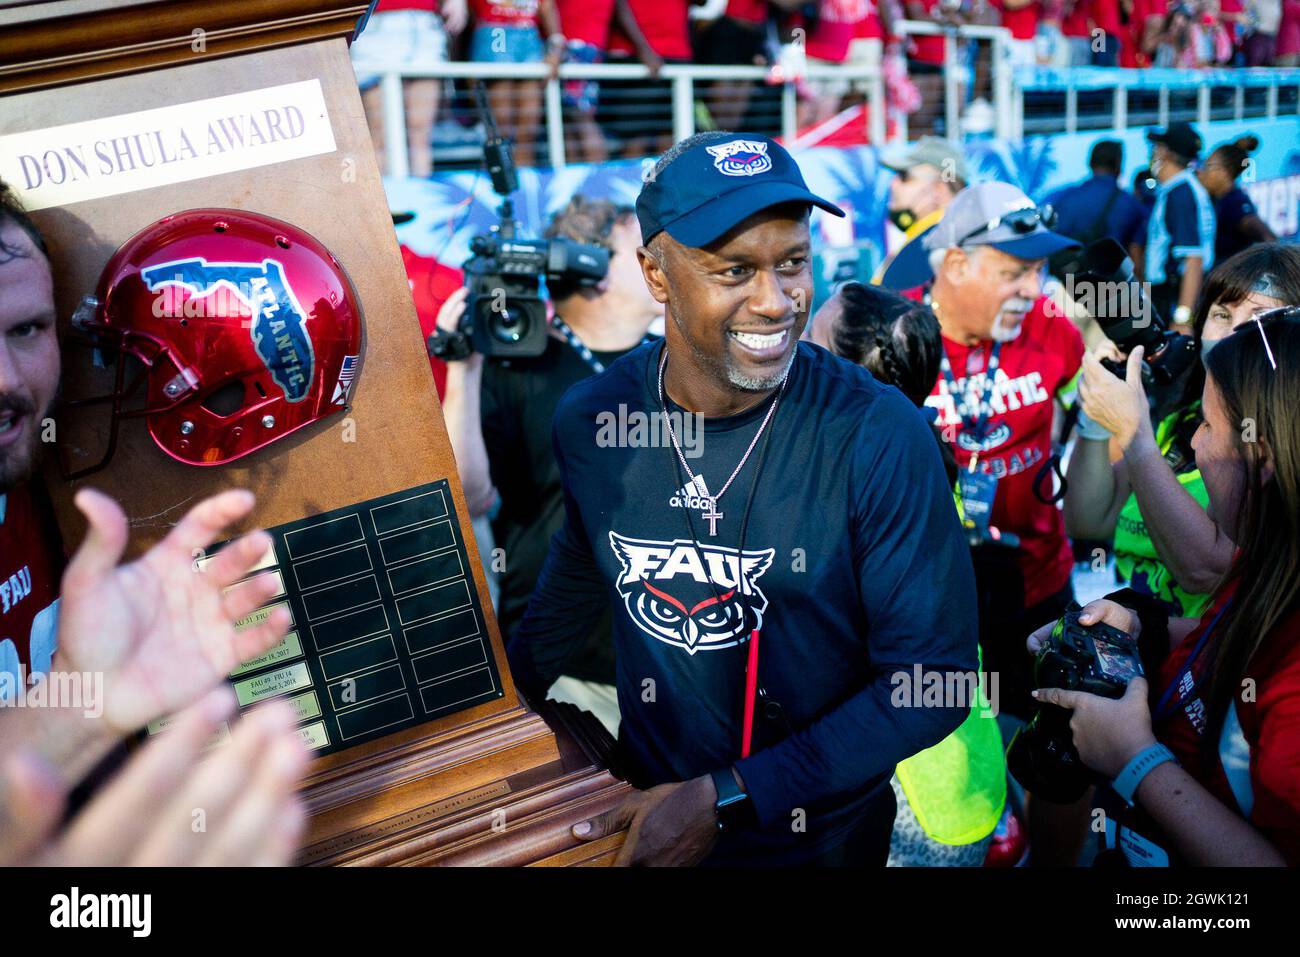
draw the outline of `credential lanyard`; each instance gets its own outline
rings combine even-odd
[[[991,401],[995,383],[995,376],[999,366],[999,355],[1002,342],[994,342],[985,373],[985,388],[977,410],[977,414],[971,414],[966,402],[966,393],[961,393],[961,403],[957,402],[958,386],[945,348],[941,351],[940,370],[945,379],[965,430],[972,433],[977,442],[983,442],[988,420],[992,410]]]
[[[575,331],[557,314],[552,317],[551,322],[552,327],[562,335],[568,343],[593,370],[598,375],[605,371],[605,366],[582,341]],[[647,334],[642,337],[641,344],[650,341],[653,337]]]
[[[1185,677],[1192,669],[1220,620],[1233,603],[1230,598],[1211,621],[1177,675],[1162,694],[1153,715],[1154,721],[1163,721],[1185,702],[1198,693],[1205,676],[1196,680],[1187,695],[1179,694],[1176,701],[1170,701],[1178,691]]]

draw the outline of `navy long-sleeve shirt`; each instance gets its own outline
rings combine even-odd
[[[657,372],[662,343],[644,345],[568,391],[555,414],[552,437],[563,480],[566,515],[509,652],[515,679],[530,695],[544,694],[601,610],[601,598],[613,602],[621,754],[632,782],[642,787],[687,779],[736,764],[761,822],[758,830],[725,836],[714,856],[738,863],[795,863],[841,842],[899,761],[938,742],[962,721],[969,701],[920,708],[907,690],[917,672],[976,672],[976,603],[970,559],[932,432],[917,409],[899,391],[818,347],[801,341],[774,418],[745,533],[743,556],[737,553],[745,507],[762,453],[762,439],[720,502],[716,536],[709,535],[701,493],[716,493],[741,460],[773,399],[735,416],[704,420],[702,455],[689,459],[695,483],[683,471],[658,418],[638,436],[634,427],[658,409]],[[748,759],[739,760],[749,629],[760,628],[760,681],[785,714],[791,734],[767,736]]]

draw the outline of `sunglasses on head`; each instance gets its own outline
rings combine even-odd
[[[1009,226],[1018,234],[1028,234],[1033,232],[1040,226],[1049,230],[1056,220],[1055,209],[1049,204],[1045,204],[1041,207],[1027,207],[1011,211],[978,227],[961,238],[955,245],[962,246],[972,239],[984,233],[991,232],[1002,226]]]
[[[1251,317],[1262,339],[1271,368],[1276,372],[1277,364],[1264,328],[1264,322],[1270,322],[1292,320],[1300,320],[1300,306],[1288,305],[1255,312]]]

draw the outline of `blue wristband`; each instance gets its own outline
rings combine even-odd
[[[1152,769],[1168,761],[1178,762],[1170,749],[1163,744],[1157,743],[1144,749],[1130,760],[1112,782],[1112,788],[1130,807],[1135,804],[1134,797],[1139,784]]]

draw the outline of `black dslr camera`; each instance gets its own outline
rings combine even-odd
[[[1115,699],[1122,697],[1131,678],[1144,675],[1136,640],[1126,633],[1102,622],[1087,627],[1079,623],[1080,606],[1073,604],[1038,651],[1033,668],[1036,687],[1077,690]],[[1042,703],[1029,723],[1015,734],[1007,753],[1008,768],[1020,784],[1035,795],[1056,803],[1068,804],[1078,800],[1097,777],[1082,762],[1071,738],[1069,710],[1054,705]]]
[[[509,141],[498,135],[479,85],[480,113],[488,133],[484,147],[485,161],[495,191],[501,196],[500,224],[487,233],[471,238],[471,257],[463,264],[469,296],[456,333],[437,331],[426,340],[429,354],[447,360],[465,359],[471,352],[498,358],[536,357],[544,353],[548,334],[547,307],[541,293],[541,280],[560,281],[570,286],[589,287],[598,284],[608,271],[609,252],[602,247],[578,243],[561,237],[539,240],[518,238],[511,195],[519,186]]]
[[[1173,332],[1143,292],[1143,284],[1135,275],[1132,261],[1119,243],[1111,238],[1103,238],[1089,245],[1066,269],[1067,287],[1073,299],[1094,317],[1108,338],[1126,355],[1139,346],[1144,347],[1143,381],[1149,392],[1173,384],[1196,362],[1198,348],[1191,337]],[[1104,359],[1102,364],[1122,379],[1126,373],[1125,364]]]

